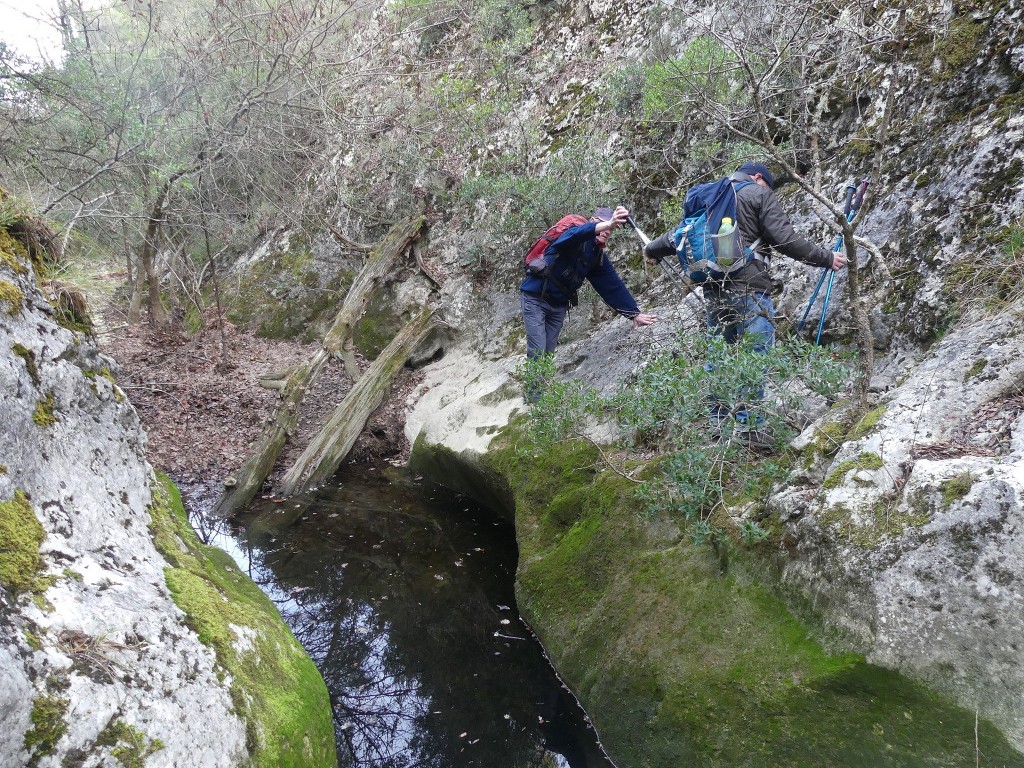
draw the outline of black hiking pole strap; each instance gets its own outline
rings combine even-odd
[[[640,229],[631,215],[627,215],[626,221],[638,236],[645,247],[651,242],[651,239]],[[625,208],[627,207],[624,200],[619,200],[619,206]]]

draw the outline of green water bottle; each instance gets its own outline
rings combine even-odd
[[[735,228],[732,218],[728,217],[723,217],[717,236],[716,241],[717,246],[716,253],[716,260],[718,264],[724,267],[731,267],[738,257]]]

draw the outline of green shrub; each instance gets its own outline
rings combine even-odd
[[[658,456],[658,472],[644,481],[639,493],[644,514],[667,513],[686,526],[693,539],[706,542],[731,526],[726,510],[760,500],[789,472],[786,455],[767,458],[747,450],[740,434],[745,427],[731,415],[709,425],[711,403],[719,403],[735,412],[742,402],[750,415],[759,419],[779,443],[795,434],[783,417],[784,410],[798,407],[802,398],[795,392],[808,390],[828,395],[836,393],[848,377],[848,366],[825,349],[797,340],[786,341],[765,353],[756,352],[749,343],[727,345],[721,339],[706,340],[683,335],[674,348],[649,353],[639,373],[608,398],[574,379],[558,379],[550,356],[524,362],[519,374],[527,390],[541,393],[531,410],[526,430],[529,449],[542,450],[557,442],[583,438],[594,424],[607,420],[616,430],[617,442],[602,457],[638,450]],[[741,524],[735,532],[743,541],[752,545],[767,535],[754,521]],[[760,399],[755,396],[765,386],[775,395]]]
[[[597,155],[586,141],[572,142],[551,158],[548,171],[544,174],[524,173],[520,158],[506,156],[491,163],[487,171],[464,182],[459,191],[461,202],[475,206],[477,212],[473,225],[483,246],[476,250],[469,248],[463,262],[467,265],[484,265],[490,256],[499,255],[506,262],[508,252],[526,251],[530,244],[561,217],[572,212],[587,215],[600,204],[611,205],[618,201],[600,198],[600,190],[613,187],[611,162],[602,155]]]

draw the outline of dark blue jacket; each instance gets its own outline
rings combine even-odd
[[[633,297],[619,276],[603,248],[599,247],[596,241],[596,222],[590,222],[568,229],[545,250],[545,257],[551,266],[551,279],[528,275],[521,285],[521,290],[525,293],[543,298],[557,306],[564,306],[570,302],[564,288],[575,294],[585,280],[589,281],[605,302],[614,310],[627,317],[631,318],[639,314],[639,309]]]

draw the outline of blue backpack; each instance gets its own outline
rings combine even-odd
[[[744,248],[737,224],[737,203],[736,190],[754,182],[747,181],[733,182],[729,177],[717,181],[700,184],[688,190],[685,200],[683,219],[673,234],[673,238],[680,263],[684,271],[694,283],[700,284],[709,279],[719,280],[747,265],[756,258],[756,248],[761,239]]]

